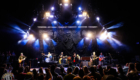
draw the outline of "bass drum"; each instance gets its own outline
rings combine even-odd
[[[70,56],[68,56],[67,59],[67,63],[68,65],[71,61],[72,63],[72,60]]]
[[[49,63],[50,62],[50,58],[47,58],[46,57],[45,62]]]
[[[67,60],[71,60],[71,57],[69,56],[68,55]]]

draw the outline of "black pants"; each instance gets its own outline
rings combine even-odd
[[[96,60],[93,60],[92,63],[92,65],[97,65],[97,64]]]
[[[20,63],[22,67],[23,65],[24,67],[24,61],[23,61]]]

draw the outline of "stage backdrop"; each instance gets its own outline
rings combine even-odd
[[[40,29],[39,31],[40,41],[39,39],[40,43],[40,51],[45,53],[47,54],[49,52],[54,53],[58,55],[62,52],[64,52],[65,55],[73,55],[73,52],[75,52],[81,55],[91,55],[90,53],[95,50],[96,50],[97,43],[95,37],[96,39],[97,30],[93,29]],[[47,34],[48,35],[50,39],[49,40],[43,39],[42,40],[42,36],[43,34]],[[86,39],[87,33],[88,33],[92,34],[92,38],[90,39]]]

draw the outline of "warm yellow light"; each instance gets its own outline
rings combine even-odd
[[[29,36],[29,39],[32,39],[34,37],[31,33]]]
[[[83,12],[83,16],[87,16],[87,12]]]
[[[44,39],[48,37],[48,35],[47,34],[43,34],[43,37]]]
[[[31,34],[28,36],[28,40],[35,40],[35,36],[34,38],[33,34]]]
[[[89,34],[88,32],[87,37],[91,38],[92,34],[90,32]]]
[[[64,0],[64,2],[68,2],[70,0]]]
[[[46,12],[46,16],[49,17],[50,16],[50,12]]]

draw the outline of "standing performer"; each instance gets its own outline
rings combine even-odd
[[[94,51],[93,54],[91,56],[91,64],[93,65],[97,65],[96,59],[98,58],[95,53]]]
[[[103,56],[101,51],[99,58],[99,65],[103,66],[104,58],[105,58],[104,55]]]
[[[19,66],[24,66],[24,62],[26,58],[27,57],[23,55],[23,54],[22,52],[18,59],[19,63]]]
[[[81,59],[79,54],[77,54],[77,61],[76,61],[79,66],[79,63],[81,63]]]
[[[45,61],[45,53],[41,53],[41,62],[44,63]]]
[[[76,58],[76,53],[74,51],[73,57],[73,61],[75,64],[76,60],[75,61]]]
[[[63,52],[61,52],[61,54],[59,56],[59,64],[61,64],[61,59],[63,62]]]

